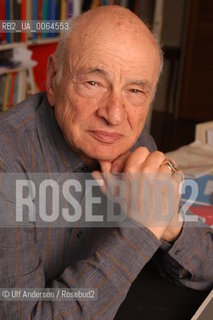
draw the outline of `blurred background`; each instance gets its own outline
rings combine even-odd
[[[165,63],[164,68],[151,114],[151,131],[157,142],[159,149],[165,152],[175,149],[180,146],[190,143],[194,140],[196,122],[197,123],[213,120],[213,59],[213,1],[209,0],[164,0],[163,3],[162,25],[159,33],[161,42],[164,52],[164,59]],[[156,1],[147,1],[147,5],[153,3],[154,8],[156,5]],[[150,11],[150,18],[153,24],[153,17]]]
[[[141,17],[160,40],[164,54],[164,69],[161,76],[155,100],[152,105],[148,119],[148,123],[159,148],[165,152],[175,149],[180,146],[190,143],[194,140],[196,122],[197,123],[213,120],[213,0],[207,0],[71,0],[0,0],[0,20],[20,20],[24,21],[33,20],[64,20],[72,16],[77,16],[82,12],[100,5],[117,4],[127,7]],[[1,27],[0,32],[0,110],[5,111],[30,94],[45,90],[45,80],[46,66],[48,57],[56,48],[59,34],[55,32],[46,32],[42,30],[34,34],[28,30],[20,32],[6,32]]]

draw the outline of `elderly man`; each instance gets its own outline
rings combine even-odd
[[[159,264],[160,272],[176,283],[197,289],[206,289],[211,287],[213,283],[212,253],[213,245],[213,231],[205,226],[187,228],[187,223],[183,223],[178,214],[179,195],[178,190],[182,174],[173,163],[166,160],[164,154],[155,150],[154,144],[145,127],[146,117],[155,92],[162,65],[162,57],[158,45],[150,32],[140,19],[128,10],[117,6],[101,7],[84,14],[72,22],[72,32],[64,33],[60,40],[55,54],[50,57],[47,72],[47,93],[33,96],[16,107],[10,112],[1,116],[0,164],[2,173],[15,172],[25,174],[35,172],[61,173],[66,172],[93,172],[93,177],[97,180],[106,173],[113,175],[122,172],[135,175],[138,184],[142,173],[153,173],[156,180],[165,172],[175,187],[175,198],[172,215],[156,226],[153,216],[146,220],[143,213],[144,201],[138,201],[136,214],[128,211],[128,225],[124,228],[119,227],[96,230],[85,228],[2,228],[0,235],[1,239],[0,252],[1,288],[95,288],[99,296],[95,300],[85,301],[77,298],[66,300],[39,300],[33,299],[27,302],[6,300],[2,302],[0,313],[2,319],[113,319],[135,278],[157,250],[161,251]],[[153,212],[154,198],[149,204],[149,211]],[[140,185],[138,199],[142,198],[143,189]],[[105,185],[111,184],[106,178]]]

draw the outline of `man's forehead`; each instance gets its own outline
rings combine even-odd
[[[150,39],[144,39],[140,36],[134,38],[125,34],[117,34],[113,36],[107,32],[92,34],[92,36],[87,38],[81,37],[74,41],[70,40],[69,47],[69,60],[73,60],[78,61],[80,60],[84,63],[88,62],[83,60],[93,60],[97,62],[105,61],[110,60],[120,63],[120,62],[125,64],[125,62],[131,66],[135,67],[135,65],[146,63],[146,61],[150,64],[155,62],[154,59],[157,60],[159,55],[156,47]]]
[[[152,68],[150,67],[148,63],[142,63],[139,59],[138,63],[137,61],[133,61],[133,64],[128,63],[128,61],[126,61],[122,64],[123,63],[118,64],[116,60],[110,59],[106,59],[106,60],[97,58],[94,62],[89,59],[85,59],[83,60],[79,59],[76,64],[71,64],[71,71],[75,70],[75,73],[81,75],[91,74],[98,76],[107,78],[111,78],[114,74],[119,74],[122,76],[132,77],[140,79],[140,75],[146,73],[151,73]]]
[[[145,84],[146,81],[144,80],[140,80],[142,72],[140,72],[140,68],[130,69],[126,68],[124,71],[122,68],[121,72],[128,77],[129,75],[129,80],[136,82],[134,83],[140,85]],[[96,67],[88,66],[88,68],[86,68],[83,70],[82,71],[83,74],[91,74],[101,76],[106,78],[110,78],[111,74],[111,71],[115,71],[112,69],[108,70],[103,67]],[[137,79],[138,77],[138,81]]]
[[[105,21],[100,25],[97,26],[97,22],[93,21],[90,26],[82,24],[79,30],[76,26],[77,33],[76,31],[69,39],[69,53],[68,55],[69,63],[72,72],[91,72],[106,76],[109,69],[111,69],[116,63],[121,64],[122,72],[130,72],[132,67],[133,73],[137,69],[149,67],[151,74],[159,62],[159,54],[150,32],[147,33],[146,26],[140,34],[135,35],[133,29],[122,33],[119,32],[119,28],[115,27],[115,24],[112,20],[109,28],[106,28]],[[109,68],[104,67],[101,66],[108,64]],[[142,23],[137,22],[137,23],[141,28]]]
[[[145,76],[151,79],[153,74],[158,68],[158,62],[153,55],[153,57],[151,60],[150,55],[145,55],[141,54],[137,56],[129,57],[128,52],[126,57],[121,53],[119,58],[113,50],[110,55],[107,55],[106,52],[100,52],[97,50],[93,55],[89,51],[82,51],[73,59],[73,55],[70,55],[69,63],[70,67],[70,71],[76,75],[91,74],[102,77],[108,78],[112,78],[116,74],[133,80],[144,83],[143,78]]]
[[[125,39],[120,40],[119,38],[107,39],[100,37],[100,41],[89,41],[78,43],[76,46],[75,43],[70,43],[68,55],[69,62],[74,63],[80,63],[80,67],[89,64],[90,71],[95,71],[102,73],[103,71],[101,65],[111,64],[115,63],[120,64],[124,66],[124,68],[126,64],[127,69],[132,68],[143,66],[148,63],[151,68],[151,64],[155,63],[158,58],[158,54],[156,49],[149,43],[145,41],[132,41],[131,44],[126,42]]]

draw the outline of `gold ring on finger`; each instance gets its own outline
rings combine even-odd
[[[173,176],[179,169],[177,165],[170,159],[165,159],[162,164],[163,164],[167,165],[169,169],[172,173]]]

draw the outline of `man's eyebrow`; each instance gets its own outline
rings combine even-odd
[[[130,80],[126,82],[129,84],[137,85],[139,86],[145,90],[150,91],[152,90],[152,84],[147,80]],[[86,72],[86,74],[89,74],[96,73],[106,77],[110,76],[109,75],[107,71],[101,68],[97,67],[90,67]]]
[[[93,73],[97,73],[101,75],[106,76],[108,75],[108,72],[101,68],[93,67],[95,68],[92,67],[88,69],[86,73],[88,74]]]
[[[133,80],[128,82],[130,83],[128,84],[134,84],[139,86],[143,88],[144,89],[148,90],[148,91],[152,89],[152,85],[149,81],[145,80]]]

